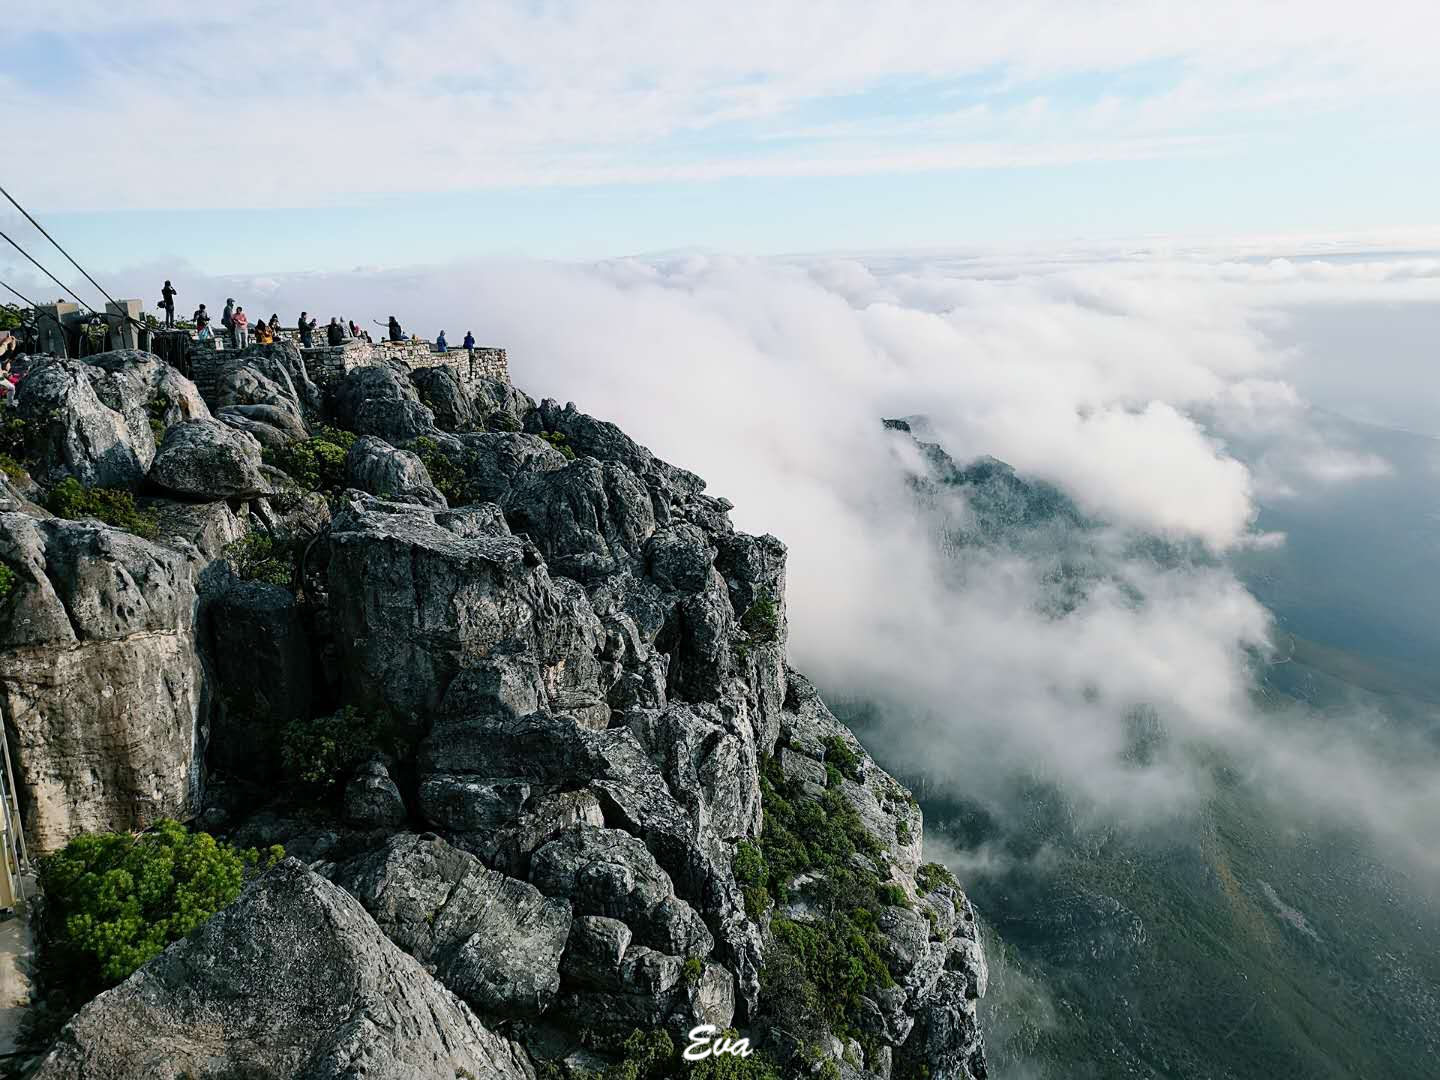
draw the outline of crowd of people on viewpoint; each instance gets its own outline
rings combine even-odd
[[[230,347],[240,349],[251,343],[271,344],[281,335],[282,324],[278,314],[272,312],[268,319],[253,321],[232,296],[227,301],[220,318],[219,332]],[[326,346],[339,346],[350,340],[374,343],[370,332],[355,321],[333,315],[323,328]],[[295,326],[302,348],[315,347],[319,319],[302,310]],[[217,333],[206,305],[202,302],[193,313],[192,320],[198,340],[214,340]],[[161,307],[165,313],[165,328],[175,328],[175,298],[177,291],[167,279],[162,289]],[[387,341],[400,344],[407,339],[397,318],[392,314],[383,325],[376,319],[376,325],[385,327]],[[441,330],[433,344],[437,352],[446,352],[449,348],[445,331]],[[467,330],[463,346],[473,359],[476,338]],[[408,340],[414,343],[423,343],[421,338],[414,336]]]
[[[251,344],[272,344],[281,336],[282,324],[278,313],[272,312],[267,319],[253,320],[232,296],[227,301],[220,317],[218,331],[206,303],[200,303],[191,317],[198,340],[214,340],[220,334],[230,348],[241,349]],[[14,404],[24,365],[15,366],[14,358],[21,350],[19,337],[7,332],[0,332],[0,404]],[[355,321],[333,316],[323,328],[325,345],[342,346],[348,341],[374,342],[370,332]],[[164,313],[164,327],[168,330],[180,329],[175,317],[177,290],[168,278],[162,286],[160,307]],[[318,319],[302,310],[295,326],[301,347],[310,348],[316,346]],[[385,329],[386,340],[393,343],[425,344],[418,335],[407,339],[397,318],[392,314],[385,323],[374,322]],[[476,343],[473,334],[467,330],[462,347],[474,362]],[[441,353],[449,351],[446,332],[441,329],[432,346]]]

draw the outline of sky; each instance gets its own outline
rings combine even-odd
[[[1022,0],[1002,6],[970,2],[676,4],[527,2],[190,3],[74,0],[56,6],[16,0],[0,22],[0,113],[10,154],[2,183],[92,267],[111,272],[157,259],[209,273],[332,270],[490,256],[586,259],[682,249],[761,254],[1110,238],[1391,230],[1435,223],[1433,178],[1440,173],[1440,70],[1433,62],[1440,8],[1423,0],[1143,3]]]

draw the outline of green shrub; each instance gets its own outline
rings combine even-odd
[[[26,460],[27,453],[26,449],[28,425],[24,419],[14,415],[5,415],[0,421],[0,453],[19,462]],[[12,409],[5,409],[3,413],[13,413]]]
[[[488,417],[485,425],[488,430],[496,432],[518,432],[522,430],[522,426],[512,414],[503,410],[497,410]]]
[[[716,1057],[712,1056],[693,1063],[685,1063],[690,1066],[685,1074],[688,1080],[783,1080],[783,1074],[764,1051],[756,1051],[748,1058],[731,1055]],[[720,1038],[739,1039],[739,1033],[732,1029],[721,1033]]]
[[[769,871],[763,853],[759,847],[749,841],[742,841],[737,846],[732,866],[737,881],[743,885],[764,885],[768,879]]]
[[[463,505],[466,500],[465,491],[467,477],[465,469],[444,453],[435,439],[422,436],[412,443],[411,449],[420,459],[436,488],[446,499],[451,506]]]
[[[897,819],[896,828],[896,832],[897,842],[902,845],[907,845],[911,844],[913,839],[911,831],[907,822],[902,819]]]
[[[248,873],[257,872],[284,857],[282,848],[271,848],[263,857],[254,849],[239,851],[202,832],[190,832],[178,822],[166,820],[138,837],[123,833],[82,834],[41,863],[47,971],[61,987],[86,996],[120,982],[172,942],[189,934],[237,896]]]
[[[346,485],[345,458],[358,437],[350,432],[327,426],[311,438],[279,448],[266,448],[263,455],[266,463],[282,470],[302,488],[332,497],[343,491]]]
[[[824,1021],[839,1035],[855,1035],[854,1019],[860,1009],[860,998],[878,989],[893,986],[894,981],[878,950],[878,932],[873,915],[868,909],[858,908],[848,912],[836,912],[813,926],[777,916],[771,924],[776,943],[797,958],[806,977],[816,988]]]
[[[737,878],[742,865],[750,877],[765,867],[767,894],[783,905],[791,880],[804,873],[819,872],[806,888],[808,898],[826,916],[816,925],[801,924],[778,914],[769,923],[775,940],[762,973],[762,995],[779,1005],[784,1021],[799,1031],[829,1029],[842,1036],[860,1037],[858,1022],[859,997],[894,983],[880,955],[881,936],[872,913],[885,905],[909,901],[897,885],[883,884],[875,873],[862,868],[853,857],[858,854],[878,861],[886,850],[867,830],[851,804],[832,786],[818,799],[805,796],[798,785],[785,778],[775,758],[767,758],[761,768],[763,825],[758,859],[737,855]],[[766,898],[746,895],[746,909],[751,918]]]
[[[916,877],[917,886],[922,894],[931,892],[946,885],[958,888],[958,883],[952,872],[942,864],[935,862],[929,862],[922,865],[917,872]]]
[[[74,520],[95,519],[128,531],[143,538],[152,539],[159,535],[158,518],[153,511],[137,509],[131,492],[122,489],[110,488],[84,488],[74,477],[67,477],[52,489],[46,499],[47,508],[58,517]]]
[[[698,985],[704,973],[704,965],[701,957],[691,956],[685,960],[682,970],[682,977],[687,984],[693,986]]]
[[[894,884],[883,883],[877,887],[877,897],[884,905],[911,908],[911,903],[903,888]]]
[[[860,770],[861,758],[855,754],[840,736],[836,735],[822,740],[825,755],[824,759],[827,765],[832,765],[846,777],[857,782],[861,779]]]
[[[23,325],[23,309],[14,303],[0,303],[0,330],[17,330]]]
[[[538,436],[558,451],[568,460],[574,460],[577,454],[568,444],[567,437],[563,432],[549,431],[541,431]]]
[[[352,706],[347,706],[332,714],[292,721],[284,731],[281,749],[282,768],[292,782],[323,793],[331,792],[344,782],[355,767],[377,753],[404,756],[405,747],[396,726],[360,712]]]
[[[669,1034],[662,1029],[655,1029],[648,1032],[636,1030],[622,1043],[622,1060],[608,1068],[600,1075],[602,1080],[662,1080],[671,1074],[679,1058],[679,1053]]]
[[[740,626],[755,642],[764,644],[777,642],[779,635],[779,610],[773,599],[767,595],[760,595],[752,602],[740,619]]]
[[[0,604],[4,601],[14,589],[17,577],[14,571],[4,563],[0,563]]]
[[[282,546],[277,546],[269,535],[261,531],[254,531],[244,537],[225,546],[221,554],[234,565],[237,574],[244,580],[264,582],[289,588],[293,581],[294,561],[293,554]]]
[[[27,472],[21,464],[8,454],[0,453],[0,470],[13,484],[23,484],[27,477]]]

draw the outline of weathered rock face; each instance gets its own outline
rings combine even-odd
[[[441,510],[449,508],[445,498],[435,487],[428,472],[418,456],[410,452],[393,447],[382,439],[369,435],[358,438],[347,454],[346,463],[347,480],[352,487],[395,502],[410,503]]]
[[[361,435],[374,435],[396,444],[439,432],[433,412],[420,402],[416,390],[405,376],[383,366],[356,368],[334,389],[333,406],[339,425]]]
[[[984,1075],[975,1007],[987,979],[973,909],[943,869],[921,866],[921,812],[786,663],[785,548],[775,537],[739,534],[698,477],[660,461],[610,423],[441,371],[357,368],[334,382],[328,415],[304,404],[288,353],[248,356],[221,372],[222,420],[174,424],[150,473],[158,486],[176,447],[170,490],[212,502],[164,511],[175,552],[129,538],[122,563],[138,586],[90,585],[107,634],[143,654],[125,699],[156,715],[155,693],[176,683],[159,641],[199,669],[188,637],[194,574],[231,528],[254,527],[307,551],[303,602],[282,587],[234,582],[223,563],[203,568],[201,640],[216,699],[210,764],[263,791],[284,793],[274,736],[287,722],[353,705],[343,716],[384,722],[386,735],[347,759],[329,808],[215,804],[216,821],[239,820],[230,838],[242,844],[282,842],[360,899],[361,926],[292,868],[289,889],[332,921],[310,960],[358,974],[355,1025],[336,1027],[330,990],[305,984],[314,1016],[277,1022],[277,1037],[255,1050],[249,1013],[210,1038],[216,1071],[255,1054],[255,1076],[340,1076],[313,1070],[356,1030],[389,1053],[391,1030],[411,1033],[413,1075],[430,1076],[432,1034],[452,1027],[451,1006],[416,1020],[411,1006],[432,1000],[402,974],[386,1029],[373,1032],[372,947],[351,947],[375,926],[483,1019],[505,1022],[538,1058],[610,1054],[633,1029],[739,1026],[781,1059],[782,1074],[811,1070],[790,1052],[826,1055],[846,1080],[888,1080],[892,1068],[961,1080]],[[43,602],[43,587],[71,592],[100,573],[47,554],[52,533],[95,529],[12,512],[13,563],[28,570],[12,652],[43,642],[30,671],[104,634],[80,634],[72,604]],[[245,468],[259,461],[251,421],[287,440],[331,422],[361,434],[347,457],[348,490],[331,506],[317,493],[249,498]],[[846,996],[843,1027],[812,1007],[822,976],[804,972],[794,942],[808,932],[864,938],[866,988]],[[271,946],[269,937],[251,952],[196,951],[207,968],[182,1013],[197,1024],[230,1019],[216,987]],[[447,462],[446,489],[466,504],[449,509],[417,455],[397,446],[422,434]],[[174,1009],[171,990],[144,979],[124,1008]],[[753,877],[758,850],[778,843],[787,881]],[[68,799],[85,753],[109,752],[85,742],[64,762]],[[111,1053],[97,1018],[71,1046]],[[770,814],[803,832],[809,848],[764,831]],[[94,713],[101,688],[81,683],[74,719]],[[161,1024],[183,1061],[200,1060],[196,1042]],[[346,1076],[392,1076],[379,1050]],[[512,1076],[504,1055],[474,1076]],[[831,857],[826,821],[851,845]],[[8,721],[17,690],[1,668]],[[148,757],[134,775],[169,774]],[[238,1011],[259,988],[239,981]],[[248,448],[237,456],[213,449],[234,439]],[[863,925],[834,920],[864,906]],[[63,701],[31,713],[67,716]],[[299,960],[273,960],[282,979]]]
[[[571,926],[571,903],[544,895],[531,885],[488,869],[476,857],[451,846],[437,836],[404,834],[392,837],[381,851],[363,856],[338,870],[335,879],[360,900],[393,942],[412,955],[447,986],[483,1014],[516,1017],[537,1017],[551,1005],[560,986],[559,963]]]
[[[102,525],[0,513],[0,559],[17,574],[0,629],[0,708],[12,737],[25,823],[33,848],[49,852],[80,831],[143,828],[162,817],[186,817],[196,808],[200,794],[206,694],[203,669],[194,648],[195,564],[186,554]]]
[[[533,1080],[534,1073],[522,1048],[484,1027],[468,1007],[384,936],[356,900],[291,858],[267,873],[228,909],[84,1008],[69,1024],[37,1073],[36,1080],[148,1080],[159,1076],[219,1080],[452,1080],[467,1076],[492,1080]]]
[[[421,401],[432,410],[436,425],[443,431],[452,433],[483,430],[489,411],[478,404],[468,387],[464,385],[454,370],[446,366],[435,366],[416,370],[410,373],[410,379],[416,388]]]
[[[346,786],[344,800],[344,818],[347,824],[362,829],[394,829],[405,823],[407,813],[402,794],[384,765],[376,760],[361,766]]]
[[[208,588],[202,602],[199,639],[209,663],[215,690],[207,761],[210,767],[263,784],[274,783],[280,777],[280,738],[286,723],[314,715],[315,693],[311,644],[292,591],[274,584],[227,579]]]
[[[138,487],[154,454],[154,438],[148,427],[133,431],[124,414],[104,404],[96,393],[92,369],[80,361],[59,360],[42,363],[28,373],[18,409],[27,426],[27,453],[37,479],[49,485],[71,475],[86,487]]]
[[[214,380],[209,392],[216,418],[255,437],[263,447],[278,447],[308,437],[307,424],[319,422],[323,401],[321,391],[310,379],[304,360],[294,343],[281,342],[270,345],[251,345],[237,354],[227,352],[210,357]]]
[[[216,420],[206,419],[177,424],[169,428],[150,469],[149,480],[158,488],[182,497],[207,501],[226,499],[247,499],[270,493],[275,485],[262,461],[260,444],[251,436]]]
[[[356,704],[421,717],[433,714],[454,677],[468,667],[510,675],[528,700],[602,725],[609,711],[599,685],[597,653],[606,635],[577,584],[550,577],[531,548],[509,533],[499,515],[476,508],[436,513],[410,506],[357,497],[337,518],[331,530],[330,585],[345,680]]]
[[[208,419],[209,413],[194,384],[156,356],[133,349],[97,354],[82,360],[52,360],[39,363],[26,377],[25,390],[20,399],[20,415],[28,422],[27,451],[35,465],[36,478],[49,485],[71,475],[85,486],[137,488],[155,455],[155,441],[150,422],[170,425],[188,420]]]

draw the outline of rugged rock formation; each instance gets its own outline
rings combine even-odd
[[[151,422],[162,427],[188,420],[208,419],[209,411],[193,383],[153,355],[132,349],[94,355],[83,360],[46,360],[27,373],[25,393],[20,397],[20,416],[28,423],[27,452],[37,479],[49,484],[70,475],[86,486],[136,488],[155,457],[156,441]]]
[[[453,847],[436,835],[401,834],[391,838],[382,850],[359,858],[337,871],[336,880],[359,898],[391,940],[415,957],[451,989],[477,1009],[490,1015],[539,1017],[552,1003],[560,986],[559,964],[571,927],[571,903],[547,896],[534,886],[486,868],[476,857]]]
[[[385,937],[356,900],[291,858],[267,873],[234,904],[118,986],[95,999],[73,1019],[39,1069],[34,1080],[152,1080],[158,1076],[218,1080],[454,1080],[459,1076],[497,1080],[534,1080],[524,1049],[484,1027],[470,1009]]]
[[[204,673],[193,643],[196,560],[189,554],[108,527],[9,513],[0,515],[0,562],[17,576],[10,595],[0,600],[0,706],[16,760],[24,820],[33,846],[47,852],[81,831],[142,828],[160,817],[188,817],[198,806],[207,706]]]
[[[255,1060],[253,1076],[322,1076],[361,1042],[373,1049],[359,1076],[390,1076],[391,1059],[423,1077],[441,1060],[479,1076],[527,1075],[524,1054],[493,1036],[425,974],[457,993],[485,1024],[503,1024],[547,1070],[615,1061],[633,1030],[682,1035],[699,1022],[739,1027],[793,1076],[827,1066],[849,1080],[888,1080],[892,1073],[972,1080],[985,1070],[974,1006],[987,981],[974,913],[948,871],[922,862],[921,812],[786,663],[785,548],[775,537],[739,534],[699,477],[661,461],[608,422],[446,369],[356,368],[314,401],[297,354],[274,349],[224,359],[208,392],[220,419],[173,423],[150,471],[151,484],[195,502],[160,501],[166,547],[82,525],[0,512],[0,557],[23,578],[10,652],[33,649],[26,683],[0,669],[9,723],[31,733],[22,753],[29,788],[62,747],[57,803],[89,774],[76,755],[116,753],[78,720],[105,714],[100,684],[46,685],[38,673],[68,651],[127,643],[125,706],[148,736],[151,715],[171,720],[146,782],[171,776],[177,730],[199,748],[212,721],[209,767],[227,775],[206,815],[243,844],[280,842],[360,899],[357,906],[292,865],[79,1017],[55,1058],[100,1075],[128,1044],[105,1024],[153,1024],[198,1077]],[[279,446],[327,423],[357,432],[340,480],[303,494],[260,465],[259,445]],[[335,773],[292,791],[279,761],[288,723],[330,717],[314,763]],[[240,581],[218,557],[234,531],[255,533],[291,587]],[[320,987],[278,953],[284,940],[310,963],[336,965],[339,988]],[[249,974],[261,960],[302,981],[269,1001]],[[225,951],[262,914],[280,923],[254,947]],[[54,392],[82,400],[91,377],[61,368]],[[89,827],[139,824],[99,797]],[[203,1064],[194,1025],[234,1021],[208,1042],[216,1064]],[[375,1025],[381,1010],[414,1037],[402,1048]],[[59,600],[78,580],[99,598],[87,606]],[[107,538],[82,559],[63,554],[97,532]],[[272,1015],[284,1003],[311,1010],[308,1021]],[[74,827],[74,811],[44,829],[54,839]],[[377,926],[414,961],[377,947]],[[347,1027],[335,1019],[344,1000],[360,1011]],[[478,1045],[482,1070],[454,1057]],[[44,706],[15,696],[33,682]],[[399,980],[388,1005],[376,979]],[[198,787],[192,748],[185,798]]]

